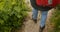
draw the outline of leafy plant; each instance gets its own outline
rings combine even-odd
[[[26,0],[0,0],[0,32],[11,32],[12,29],[16,29],[22,26],[23,22],[24,19],[27,15],[26,11],[28,11],[28,9],[24,1]]]
[[[55,27],[54,28],[54,32],[60,32],[60,5],[58,5],[56,10],[54,12],[52,17],[51,18],[51,22],[53,22]]]

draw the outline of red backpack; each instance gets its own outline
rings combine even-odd
[[[60,4],[60,0],[58,0],[58,4]]]
[[[50,6],[55,7],[58,3],[58,1],[56,0],[36,0],[36,4],[39,6]],[[60,0],[59,1],[60,3]]]

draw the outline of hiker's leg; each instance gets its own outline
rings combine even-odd
[[[37,19],[38,14],[38,10],[37,9],[33,9],[32,12],[32,17],[33,19]]]
[[[45,26],[45,22],[46,22],[48,11],[41,11],[41,19],[40,22],[41,20],[40,25],[41,28]]]

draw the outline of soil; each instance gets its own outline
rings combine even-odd
[[[28,13],[28,15],[26,19],[25,18],[24,24],[21,31],[20,29],[18,32],[39,32],[40,22],[41,15],[40,12],[38,14],[37,23],[34,23],[33,19],[32,21],[32,12],[31,11],[26,13]],[[54,9],[53,9],[49,11],[48,14],[46,22],[46,26],[43,32],[52,32],[53,30],[53,26],[49,20],[51,16]]]

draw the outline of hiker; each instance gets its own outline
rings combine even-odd
[[[32,18],[35,23],[37,23],[37,19],[38,11],[39,9],[41,11],[41,15],[40,24],[40,28],[39,32],[42,32],[45,27],[45,23],[47,18],[48,11],[53,8],[55,8],[57,4],[57,0],[30,0],[31,4],[33,8],[32,13],[33,11]]]

